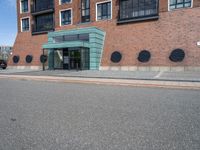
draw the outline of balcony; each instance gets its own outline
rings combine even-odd
[[[32,25],[32,35],[41,34],[45,34],[51,31],[54,31],[54,26],[52,25],[45,24],[47,25],[40,26]]]
[[[54,4],[53,0],[34,0],[32,5],[31,6],[31,11],[32,15],[38,15],[46,13],[50,13],[54,12]]]
[[[140,0],[120,0],[120,4],[119,8],[118,19],[117,24],[127,23],[131,22],[135,22],[151,20],[155,20],[159,18],[159,0],[148,0],[144,1]],[[133,7],[130,7],[131,6]]]

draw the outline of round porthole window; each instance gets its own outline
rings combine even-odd
[[[170,60],[174,62],[179,62],[183,61],[184,57],[185,59],[185,54],[184,50],[180,49],[176,49],[172,51],[169,57]]]
[[[151,53],[150,52],[146,50],[143,50],[139,53],[138,57],[138,61],[143,62],[144,63],[149,61],[151,57]]]
[[[26,57],[26,61],[27,63],[31,63],[33,59],[33,56],[31,55],[27,55]]]
[[[20,59],[21,58],[17,55],[14,55],[16,56],[12,56],[14,57],[12,58],[14,63],[18,63]]]
[[[41,63],[45,63],[47,60],[47,56],[45,55],[41,55],[40,57],[40,61]]]
[[[114,52],[113,52],[111,56],[111,60],[113,63],[117,63],[121,61],[122,57],[122,54],[120,52],[116,51]]]

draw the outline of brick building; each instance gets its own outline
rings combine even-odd
[[[47,58],[46,66],[50,69],[67,69],[116,70],[175,70],[179,71],[188,70],[199,70],[200,66],[200,47],[197,46],[198,41],[200,41],[200,0],[17,0],[18,32],[13,49],[13,54],[9,61],[10,66],[21,68],[27,67],[36,68],[40,68]]]

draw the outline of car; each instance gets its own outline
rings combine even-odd
[[[0,60],[0,68],[5,69],[7,68],[7,62],[4,60]]]

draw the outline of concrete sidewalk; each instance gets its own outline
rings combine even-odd
[[[76,83],[82,83],[97,84],[116,85],[131,86],[154,87],[174,88],[195,89],[200,89],[200,72],[162,72],[140,71],[90,71],[92,70],[85,71],[78,71],[56,70],[36,71],[32,70],[19,70],[10,69],[6,70],[0,70],[0,78],[4,78],[24,80],[28,80],[47,81],[55,82]]]
[[[44,76],[63,77],[70,77],[87,78],[91,78],[110,79],[118,79],[137,80],[142,80],[161,81],[167,81],[186,82],[200,82],[200,72],[162,72],[142,71],[90,71],[92,70],[84,71],[77,71],[57,70],[49,70],[43,71],[25,70],[0,70],[0,74],[9,75],[18,75],[37,76]]]

